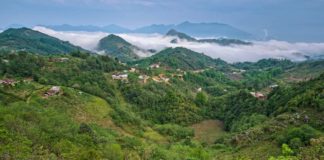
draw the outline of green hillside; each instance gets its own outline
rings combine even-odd
[[[191,159],[195,160],[252,159],[321,159],[324,155],[323,101],[324,89],[324,70],[313,70],[323,65],[322,61],[310,61],[299,63],[283,60],[266,59],[253,63],[228,64],[221,60],[216,60],[184,48],[169,48],[153,56],[136,62],[138,66],[123,65],[110,57],[79,52],[62,55],[44,55],[21,52],[12,52],[0,51],[0,159],[105,159],[120,160],[125,159],[162,160],[176,160]],[[286,80],[287,75],[303,75],[303,73],[312,73],[312,78],[299,82]],[[161,63],[160,69],[146,69],[152,63]],[[127,74],[127,79],[113,79],[112,75]],[[266,98],[255,97],[249,92],[262,92]],[[149,77],[145,82],[139,76]],[[160,77],[168,78],[168,80],[156,80]],[[126,71],[134,66],[136,71]],[[277,83],[277,87],[268,87]],[[58,89],[57,93],[51,90]]]
[[[137,48],[139,47],[134,46],[120,37],[113,34],[111,34],[106,37],[105,37],[100,40],[98,45],[97,50],[102,51],[104,51],[106,55],[116,58],[121,61],[123,62],[127,62],[135,60],[140,58],[136,53],[136,51],[140,51],[141,49]]]
[[[26,28],[20,28],[18,29],[9,29],[1,33],[0,34],[0,50],[15,51],[24,51],[33,53],[44,54],[64,54],[69,53],[75,51],[86,51],[80,47],[75,46],[66,41],[62,41],[58,39],[36,31]]]
[[[212,58],[201,53],[198,53],[188,49],[180,47],[176,47],[178,48],[169,48],[165,49],[154,55],[148,58],[139,61],[133,62],[140,65],[138,66],[144,66],[148,67],[150,65],[154,63],[159,63],[162,65],[160,66],[168,67],[174,69],[193,70],[204,69],[210,67],[216,67],[218,66],[223,67],[227,65],[228,64],[224,61],[219,59],[212,59]]]

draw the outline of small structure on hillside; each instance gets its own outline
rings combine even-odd
[[[116,73],[118,74],[113,74],[112,76],[113,80],[128,80],[128,74],[124,73]]]
[[[136,68],[131,68],[130,67],[129,72],[132,73],[136,72]]]
[[[155,69],[160,68],[160,63],[154,63],[156,64],[151,64],[150,67],[151,69]]]
[[[275,84],[273,84],[268,87],[272,89],[279,87],[279,85]]]
[[[197,92],[202,92],[202,88],[201,87],[197,89]]]
[[[0,84],[4,85],[5,86],[15,86],[16,82],[17,84],[18,82],[12,79],[2,79],[4,80],[0,80]]]
[[[192,71],[194,73],[201,73],[205,71],[204,69],[201,69]]]
[[[44,97],[47,97],[45,98],[56,95],[60,93],[61,89],[59,86],[54,86],[50,88],[44,95]]]
[[[141,75],[138,77],[140,80],[140,82],[145,84],[146,82],[147,84],[147,81],[150,77],[146,75]]]
[[[183,74],[172,74],[172,77],[177,78],[181,80],[183,80]]]
[[[168,83],[170,79],[170,78],[167,77],[163,74],[159,74],[159,76],[156,76],[152,77],[153,81],[158,82],[163,82]]]
[[[250,92],[250,94],[254,97],[258,98],[260,100],[265,100],[266,98],[266,96],[260,92]]]
[[[51,58],[50,57],[49,62],[65,62],[69,61],[69,58],[63,57],[59,58]]]

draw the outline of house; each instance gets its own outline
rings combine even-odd
[[[194,70],[193,73],[201,73],[205,71],[204,69],[199,69],[201,70]]]
[[[132,73],[136,72],[136,68],[131,68],[130,67],[129,72]]]
[[[117,73],[119,74],[114,74],[112,75],[112,79],[117,80],[127,80],[128,78],[128,74],[124,73]]]
[[[183,80],[183,74],[172,74],[172,77],[179,78],[177,79]]]
[[[63,57],[59,58],[51,58],[50,57],[49,62],[66,62],[70,59],[69,58]]]
[[[201,87],[197,89],[197,92],[202,92],[202,88]]]
[[[258,98],[260,100],[265,100],[266,98],[266,96],[260,92],[250,92],[250,94],[254,97]]]
[[[54,96],[55,95],[59,94],[61,90],[59,86],[54,86],[50,88],[44,95],[44,97]]]
[[[168,83],[170,79],[170,78],[167,77],[163,74],[159,74],[159,76],[156,76],[152,77],[152,80],[156,82],[163,82]]]
[[[160,68],[160,64],[158,63],[154,63],[156,64],[151,64],[150,67],[152,69],[156,68]]]
[[[138,77],[140,80],[140,82],[145,83],[143,84],[147,83],[147,81],[150,77],[146,75],[141,75]]]
[[[273,89],[279,87],[279,85],[275,84],[273,84],[268,87]]]
[[[0,80],[0,84],[7,86],[15,86],[16,82],[17,84],[18,82],[12,79],[2,79],[4,80]]]

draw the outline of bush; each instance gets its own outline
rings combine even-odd
[[[192,137],[194,136],[194,132],[193,129],[187,127],[183,127],[175,124],[167,124],[163,125],[157,125],[155,128],[160,134],[165,135],[171,136],[174,139],[172,140],[177,140],[184,139],[188,137]]]
[[[311,138],[314,138],[318,136],[318,131],[307,124],[300,127],[296,127],[288,129],[279,139],[279,143],[283,144],[284,143],[291,143],[295,145],[300,142],[297,142],[300,140],[302,143],[302,145],[308,145]],[[297,140],[298,137],[299,140]]]

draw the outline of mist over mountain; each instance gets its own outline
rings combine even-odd
[[[196,37],[225,37],[229,38],[248,39],[255,39],[256,37],[249,33],[241,30],[232,26],[227,24],[217,23],[194,23],[187,21],[179,24],[171,24],[167,25],[163,24],[155,24],[138,28],[133,30],[122,27],[114,24],[106,26],[101,27],[90,25],[80,26],[66,25],[68,24],[60,25],[44,25],[45,27],[59,31],[82,31],[97,32],[120,33],[153,33],[166,34],[169,30],[174,29],[178,31],[186,33]]]
[[[186,40],[180,40],[176,43],[171,43],[174,37],[162,35],[163,34],[149,34],[127,33],[122,33],[117,35],[133,45],[146,50],[155,49],[153,50],[160,51],[169,47],[184,47],[200,53],[204,53],[209,56],[215,58],[220,58],[228,62],[253,61],[257,61],[264,58],[269,58],[290,59],[296,61],[300,61],[312,58],[321,58],[324,52],[324,43],[306,43],[304,42],[292,43],[284,41],[273,40],[267,41],[251,41],[253,45],[235,45],[224,46],[217,43],[205,42],[204,43],[198,42],[190,42]],[[83,47],[90,50],[95,51],[99,40],[108,35],[110,33],[100,32],[84,32],[62,31],[57,31],[42,27],[34,27],[33,29],[63,40]]]

